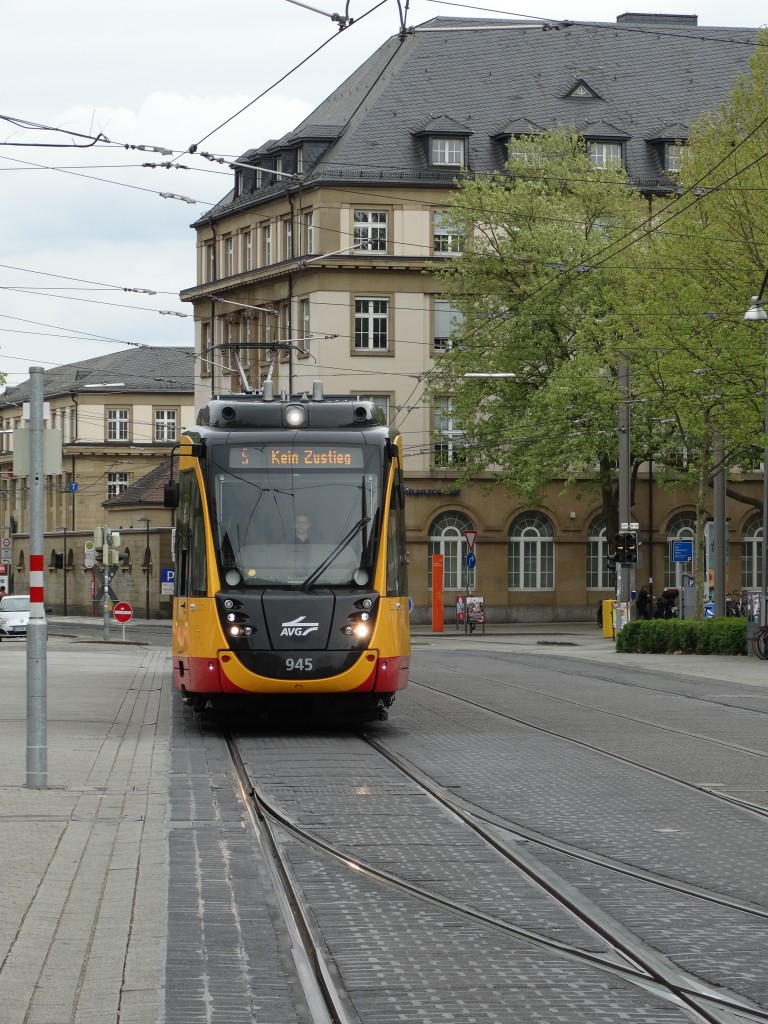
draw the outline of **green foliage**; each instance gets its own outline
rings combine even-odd
[[[460,473],[467,480],[488,469],[520,497],[533,501],[552,479],[602,492],[607,523],[615,492],[618,388],[617,368],[623,359],[630,366],[632,465],[652,459],[657,483],[695,487],[698,518],[703,521],[711,481],[720,468],[749,465],[756,446],[762,449],[765,370],[765,333],[742,320],[750,295],[758,291],[768,260],[768,31],[761,30],[750,74],[737,83],[729,100],[690,131],[690,153],[677,176],[681,193],[654,199],[651,207],[629,187],[623,168],[594,169],[577,132],[562,129],[517,140],[507,174],[464,179],[451,202],[451,216],[467,243],[463,255],[429,268],[464,321],[454,330],[452,350],[436,364],[429,386],[433,395],[453,395],[455,419],[468,438]],[[514,373],[514,379],[465,379],[465,372]]]
[[[743,655],[747,654],[746,639],[746,620],[738,617],[701,620],[636,620],[626,624],[616,636],[616,649],[618,653],[629,653]]]
[[[585,476],[594,482],[596,461],[603,464],[611,480],[617,451],[615,412],[618,397],[615,364],[617,341],[611,313],[622,292],[621,273],[593,273],[586,269],[642,218],[642,200],[629,188],[623,168],[594,169],[582,141],[575,132],[555,131],[519,141],[519,153],[509,163],[509,174],[464,180],[451,204],[451,217],[462,235],[472,242],[461,257],[429,268],[438,276],[444,293],[464,318],[449,356],[437,364],[431,386],[432,394],[453,394],[455,411],[468,442],[461,474],[468,479],[489,468],[519,494],[532,497],[555,476],[569,483]],[[466,380],[463,374],[477,371],[515,374],[514,380]]]

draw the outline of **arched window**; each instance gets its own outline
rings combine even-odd
[[[466,562],[468,547],[464,534],[464,530],[473,530],[474,526],[469,517],[459,511],[450,511],[439,514],[433,521],[429,529],[428,587],[431,591],[432,581],[432,555],[441,554],[444,560],[443,575],[443,590],[458,590],[475,589],[475,571],[467,569]]]
[[[589,527],[587,547],[586,573],[588,589],[612,589],[615,584],[615,575],[608,569],[607,557],[609,549],[606,533],[606,525],[603,518],[600,516],[593,519]]]
[[[762,517],[761,513],[756,513],[749,518],[745,525],[742,538],[741,583],[742,588],[749,590],[760,590],[762,586],[762,558],[763,530]]]
[[[509,533],[508,560],[508,588],[515,590],[543,590],[554,589],[554,531],[551,523],[547,517],[537,512],[527,512],[518,516],[511,525]]]
[[[680,589],[683,583],[683,574],[692,574],[693,568],[692,560],[685,562],[672,562],[672,545],[674,541],[687,540],[693,541],[695,537],[695,514],[691,512],[680,512],[671,518],[667,528],[667,549],[665,555],[665,570],[664,583],[665,587],[674,587]]]

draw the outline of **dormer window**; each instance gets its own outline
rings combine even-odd
[[[605,169],[611,167],[621,166],[623,163],[623,146],[621,143],[596,141],[587,143],[587,150],[591,164],[597,169]]]
[[[579,80],[573,88],[565,94],[565,99],[600,99],[599,94],[592,89],[584,80]]]
[[[430,161],[433,165],[442,166],[462,166],[466,165],[465,152],[466,140],[461,137],[439,137],[435,136],[430,139]]]
[[[683,157],[689,156],[691,152],[691,147],[674,143],[666,143],[664,147],[664,169],[668,172],[679,172],[681,168],[681,161]]]

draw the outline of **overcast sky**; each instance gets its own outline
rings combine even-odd
[[[0,370],[11,385],[27,378],[30,365],[49,367],[115,351],[127,344],[193,345],[191,307],[178,301],[178,291],[195,283],[195,236],[189,225],[230,189],[231,170],[193,156],[178,161],[189,170],[149,169],[140,165],[169,158],[124,146],[158,146],[180,153],[192,145],[230,158],[290,130],[400,26],[399,0],[308,0],[304,7],[282,0],[41,0],[4,6],[3,99],[0,114],[19,123],[0,122]],[[766,21],[754,1],[634,0],[627,2],[546,0],[546,6],[515,0],[457,3],[411,0],[407,24],[416,25],[437,16],[508,16],[612,22],[626,10],[699,15],[699,25],[753,26]],[[88,146],[88,139],[60,132],[32,130],[23,121],[91,136],[102,132],[113,145]],[[350,14],[357,21],[341,33],[331,18],[306,8]],[[160,191],[196,200],[195,204],[159,195]],[[240,115],[234,115],[266,90],[271,90]],[[154,295],[124,289],[148,289]]]

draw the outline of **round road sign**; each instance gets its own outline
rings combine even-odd
[[[126,602],[119,602],[114,605],[113,612],[113,616],[117,622],[124,623],[129,621],[132,617],[132,606]]]

